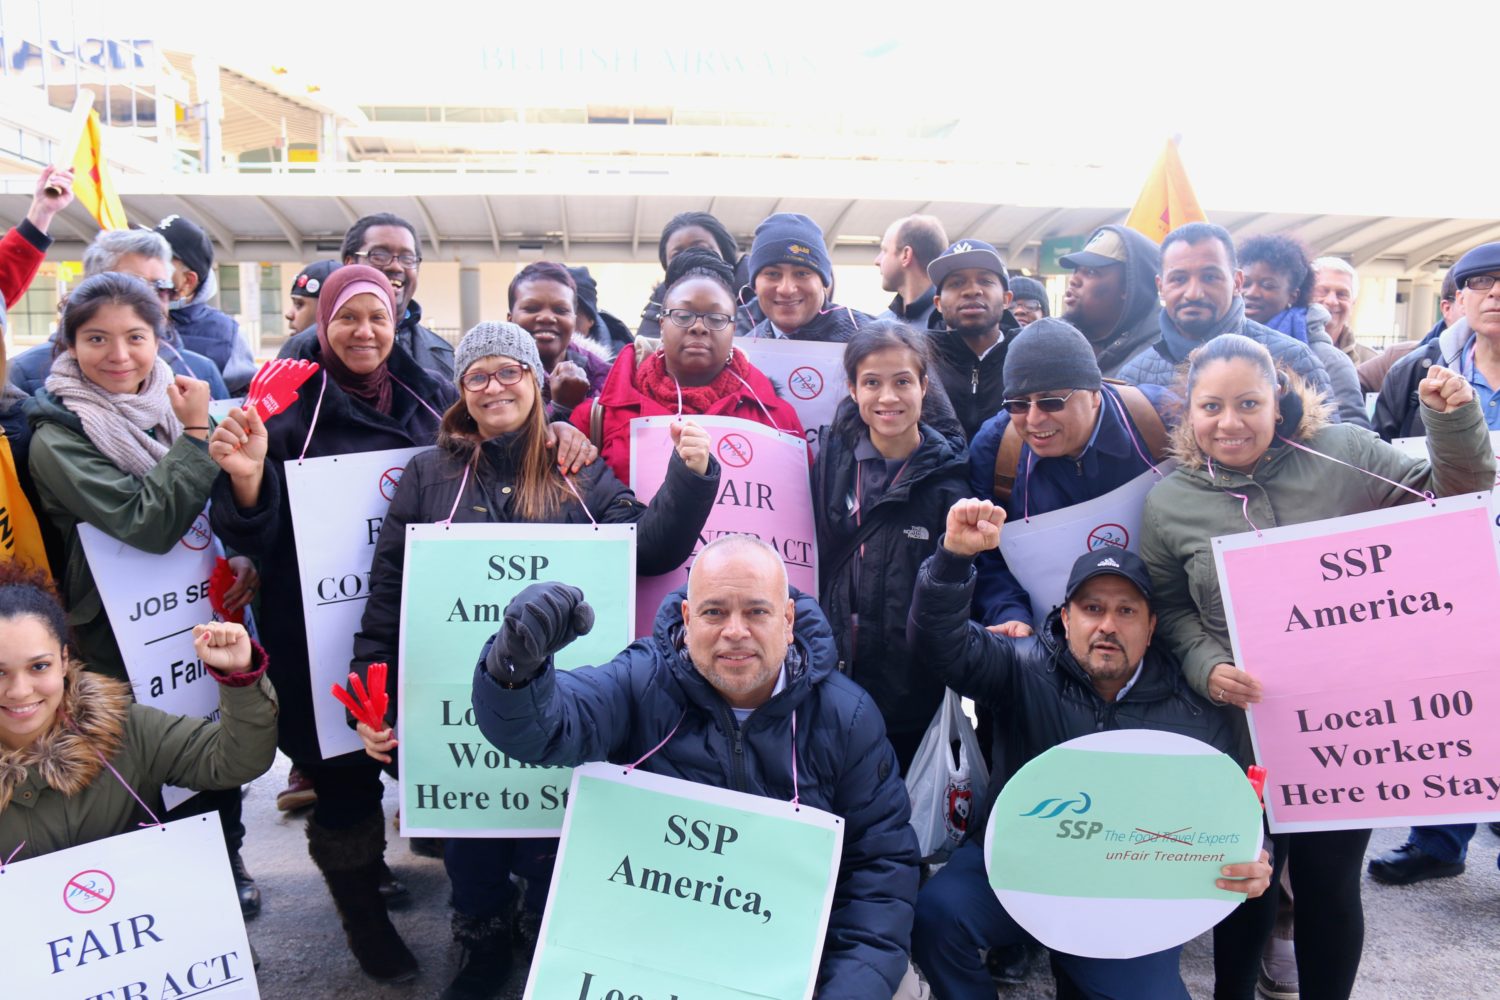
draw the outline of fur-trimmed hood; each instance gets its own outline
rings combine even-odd
[[[1271,451],[1285,447],[1280,438],[1289,422],[1296,428],[1290,438],[1300,443],[1310,440],[1315,434],[1329,424],[1330,407],[1322,395],[1299,375],[1281,370],[1280,374],[1286,380],[1286,387],[1278,399],[1280,415],[1276,435],[1270,446]],[[1206,458],[1194,439],[1191,424],[1191,401],[1184,405],[1182,418],[1173,430],[1168,451],[1183,469],[1200,470],[1205,468]]]
[[[16,751],[0,750],[0,812],[7,807],[16,789],[25,782],[33,768],[48,786],[69,798],[89,786],[103,768],[103,761],[113,759],[124,745],[126,723],[132,699],[128,688],[124,683],[73,666],[68,677],[59,715],[50,730],[30,746]]]

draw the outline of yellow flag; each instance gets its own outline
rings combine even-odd
[[[1175,140],[1168,140],[1166,147],[1154,166],[1125,223],[1126,227],[1134,230],[1159,243],[1171,231],[1187,223],[1207,221],[1189,182],[1179,156]]]
[[[36,517],[20,485],[8,438],[0,431],[0,560],[18,562],[51,573]]]
[[[73,162],[75,177],[73,190],[78,201],[95,219],[102,229],[129,229],[129,223],[109,172],[108,165],[102,151],[100,118],[97,111],[91,110]]]

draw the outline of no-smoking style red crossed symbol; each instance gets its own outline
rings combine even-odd
[[[738,433],[730,433],[721,438],[717,449],[718,457],[725,465],[737,468],[743,468],[749,465],[753,458],[753,449],[748,438]]]
[[[75,875],[66,883],[63,893],[63,902],[71,911],[82,914],[89,914],[99,911],[111,901],[115,893],[115,884],[111,876],[101,870],[86,870]]]
[[[379,489],[381,494],[388,502],[393,500],[395,492],[403,473],[403,469],[399,467],[394,467],[383,472],[379,481]]]
[[[206,513],[200,513],[195,519],[181,540],[181,544],[194,551],[201,551],[207,548],[212,540],[210,524]]]
[[[820,395],[824,387],[824,380],[822,374],[816,369],[808,366],[804,366],[796,369],[791,372],[788,379],[788,386],[793,395],[800,399],[807,400],[813,399]]]
[[[1088,540],[1089,549],[1093,551],[1109,546],[1121,548],[1127,548],[1129,543],[1129,534],[1126,528],[1122,525],[1114,523],[1106,523],[1098,526],[1089,533]]]

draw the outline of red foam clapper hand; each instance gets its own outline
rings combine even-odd
[[[246,408],[254,408],[264,421],[290,407],[298,398],[297,390],[320,369],[318,363],[303,359],[282,359],[274,360],[261,368],[252,381],[244,403]]]
[[[243,608],[231,613],[225,610],[225,596],[236,580],[236,574],[223,556],[217,558],[209,580],[209,596],[212,609],[223,621],[243,624]]]
[[[349,710],[356,720],[368,726],[375,732],[383,732],[388,728],[385,718],[388,702],[386,683],[388,668],[386,663],[375,663],[370,665],[367,672],[370,684],[368,690],[358,674],[351,672],[349,676],[349,686],[354,694],[336,684],[331,686],[331,693]]]
[[[1264,790],[1267,774],[1266,769],[1259,765],[1251,765],[1247,770],[1247,776],[1261,803],[1264,809]]]

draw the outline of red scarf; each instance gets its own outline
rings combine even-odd
[[[650,355],[637,369],[636,386],[638,390],[664,407],[675,412],[680,388],[683,413],[704,414],[720,400],[743,389],[752,369],[742,353],[732,350],[729,363],[710,384],[703,386],[680,386],[676,379],[666,370],[664,352],[658,350]]]

